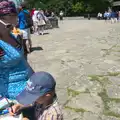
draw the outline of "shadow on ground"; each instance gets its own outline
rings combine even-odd
[[[47,32],[45,33],[44,34],[44,35],[48,35],[50,33]]]
[[[43,48],[38,46],[39,47],[32,47],[31,52],[35,51],[39,51],[43,50]]]

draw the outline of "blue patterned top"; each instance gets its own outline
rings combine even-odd
[[[1,40],[0,41],[0,48],[2,48],[4,52],[4,54],[1,58],[0,56],[0,95],[5,96],[11,99],[15,99],[18,94],[23,90],[26,84],[26,82],[33,73],[33,71],[27,62],[24,58],[23,55],[20,50],[18,50],[7,43]]]

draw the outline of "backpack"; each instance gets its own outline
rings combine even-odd
[[[40,12],[39,11],[36,15],[36,17],[39,21],[41,18],[42,17]]]
[[[38,12],[37,15],[36,15],[38,20],[42,20],[40,19],[44,20],[45,23],[48,21],[46,16],[40,12]]]
[[[27,13],[28,12],[24,12],[24,13],[26,19],[25,24],[25,28],[31,28],[33,26],[33,22],[32,17],[31,17],[29,12]]]

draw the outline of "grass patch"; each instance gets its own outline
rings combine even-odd
[[[88,78],[90,81],[96,81],[100,83],[103,88],[106,84],[110,84],[109,78],[105,75],[89,75]]]
[[[113,49],[112,52],[120,52],[120,50],[117,50]]]
[[[92,81],[98,81],[98,83],[100,79],[109,81],[110,82],[108,79],[109,76],[115,76],[115,77],[120,75],[120,72],[107,72],[107,74],[101,75],[88,75],[88,79]]]
[[[74,89],[67,88],[68,96],[69,96],[75,97],[80,94],[80,92],[78,91],[72,90]]]
[[[104,115],[113,117],[120,118],[120,114],[112,112],[113,111],[104,111]]]
[[[105,90],[104,88],[102,92],[98,94],[101,98],[103,102],[104,106],[104,109],[103,114],[107,116],[112,116],[113,117],[120,118],[120,114],[114,112],[110,110],[110,108],[108,104],[109,103],[112,101],[117,102],[115,103],[119,103],[120,101],[120,99],[114,98],[109,98],[109,96],[107,94],[106,88]]]
[[[103,114],[107,116],[112,116],[113,117],[120,118],[120,114],[116,113],[115,112],[110,110],[109,102],[110,103],[111,102],[120,103],[120,99],[118,98],[109,98],[108,93],[107,95],[107,90],[105,89],[106,85],[112,83],[110,82],[108,77],[111,76],[116,76],[120,75],[120,72],[109,72],[105,75],[89,75],[88,78],[90,81],[95,81],[99,82],[102,87],[102,92],[98,93],[98,96],[100,96],[103,102],[104,106]]]
[[[68,88],[67,89],[68,96],[75,97],[80,94],[83,93],[90,93],[89,89],[86,89],[86,90],[82,92],[78,91]]]
[[[69,106],[65,106],[65,109],[71,110],[75,112],[79,112],[83,113],[86,112],[90,112],[82,108],[77,109],[79,108],[73,108]]]
[[[112,101],[116,103],[120,103],[120,98],[109,98],[111,102]]]
[[[109,110],[110,109],[108,105],[108,104],[110,101],[108,96],[107,93],[106,89],[102,89],[104,90],[100,93],[97,94],[101,97],[101,98],[104,104],[104,108],[105,110]]]
[[[120,75],[120,72],[108,72],[107,75],[110,76],[116,76]]]
[[[102,56],[105,57],[108,55],[110,55],[110,54],[113,50],[113,48],[116,48],[117,44],[115,46],[114,44],[111,48],[107,49],[103,49],[101,50],[105,52],[106,53]]]

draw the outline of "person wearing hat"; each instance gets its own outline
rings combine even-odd
[[[16,36],[14,33],[13,26],[16,26],[17,22],[17,13],[14,2],[12,2],[7,0],[4,0],[0,1],[0,96],[5,97],[11,99],[15,99],[18,95],[25,87],[26,83],[31,76],[34,72],[32,68],[31,68],[29,64],[24,58],[23,51],[23,47],[21,38],[17,32]]]
[[[14,110],[9,110],[11,115],[20,114],[21,112],[26,113],[24,120],[26,119],[27,120],[63,120],[63,117],[61,109],[57,101],[57,97],[55,91],[55,89],[56,83],[54,79],[49,73],[45,72],[37,72],[36,74],[35,72],[27,83],[26,88],[17,96],[17,100],[20,104],[15,105],[11,108]]]

